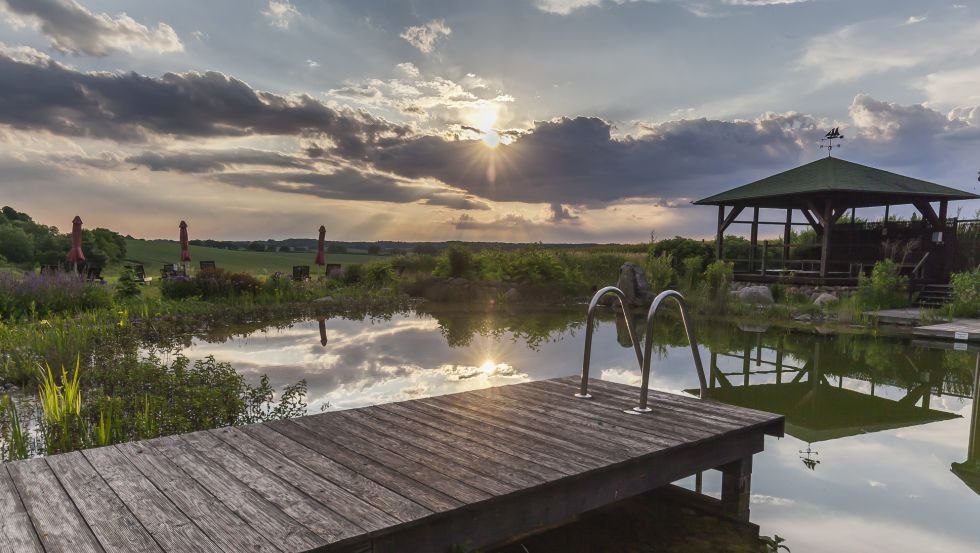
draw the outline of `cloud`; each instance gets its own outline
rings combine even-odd
[[[420,76],[420,72],[419,68],[410,62],[405,62],[403,63],[399,63],[396,67],[400,70],[407,76],[411,78],[417,78]]]
[[[35,59],[33,63],[20,61],[0,51],[0,122],[18,129],[43,130],[59,135],[113,139],[122,142],[144,142],[154,135],[181,137],[237,137],[257,135],[285,135],[323,137],[331,152],[352,158],[364,155],[367,146],[387,137],[401,136],[409,132],[407,128],[372,116],[362,111],[330,107],[307,95],[284,96],[252,89],[247,83],[218,72],[169,73],[157,78],[131,73],[82,73],[46,59]]]
[[[570,220],[574,220],[578,219],[578,216],[572,214],[569,209],[558,202],[554,202],[549,205],[550,213],[549,221],[556,222]]]
[[[826,86],[837,83],[853,81],[866,76],[929,65],[934,66],[948,60],[974,54],[980,50],[980,43],[975,39],[980,33],[980,23],[964,19],[948,21],[921,20],[921,24],[907,25],[908,21],[894,18],[884,18],[845,26],[808,40],[804,47],[804,51],[798,62],[798,68],[815,74],[819,85]],[[936,33],[942,33],[943,40],[935,40]]]
[[[269,0],[266,9],[261,12],[267,19],[271,26],[283,30],[288,29],[293,20],[301,15],[299,11],[287,0]]]
[[[242,187],[263,189],[296,194],[303,194],[327,199],[400,203],[419,203],[456,209],[488,210],[489,206],[476,198],[438,185],[425,185],[387,174],[350,167],[341,167],[331,172],[279,172],[267,171],[245,172],[227,172],[215,174],[212,178],[223,183]]]
[[[246,165],[301,169],[308,169],[313,165],[309,160],[275,152],[243,148],[242,149],[184,152],[146,152],[125,158],[126,162],[147,167],[152,171],[173,171],[183,173],[203,173],[223,171],[230,167]]]
[[[925,16],[910,16],[904,23],[904,25],[911,25],[925,21],[928,18]]]
[[[591,205],[631,198],[688,198],[710,190],[731,173],[783,167],[799,159],[809,141],[819,138],[821,131],[811,117],[794,113],[766,115],[752,121],[720,121],[703,119],[674,121],[646,127],[643,136],[612,137],[612,123],[593,117],[561,118],[539,122],[511,142],[491,150],[477,140],[454,140],[431,135],[409,137],[381,145],[369,159],[380,169],[411,178],[432,178],[480,197],[492,200],[551,204],[556,202]]]
[[[435,48],[437,42],[443,37],[449,36],[452,32],[451,28],[442,19],[438,19],[419,26],[411,26],[404,29],[400,36],[423,53],[431,53]]]
[[[114,17],[104,13],[94,14],[74,0],[0,0],[0,10],[6,11],[16,22],[38,28],[50,41],[52,47],[61,52],[79,55],[106,56],[117,51],[131,52],[141,50],[157,53],[177,52],[183,50],[183,45],[173,28],[162,22],[152,29],[136,21],[124,13]]]

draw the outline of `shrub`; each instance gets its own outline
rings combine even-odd
[[[676,279],[676,273],[673,267],[673,256],[670,252],[665,252],[649,258],[646,263],[646,268],[647,277],[654,292],[658,293],[669,288]]]
[[[899,273],[900,267],[894,260],[887,259],[876,262],[869,277],[860,275],[858,285],[858,294],[862,303],[866,306],[877,309],[901,307],[909,303],[906,293],[908,285],[908,279]]]
[[[235,297],[243,295],[255,295],[262,287],[261,282],[255,277],[248,273],[242,272],[232,272],[219,268],[200,270],[189,282],[197,289],[197,294],[204,299],[224,298]],[[184,292],[181,286],[177,284],[175,288]],[[173,279],[174,284],[181,281]],[[190,286],[186,292],[190,294]]]
[[[86,310],[112,306],[112,296],[104,285],[86,283],[81,275],[65,272],[50,272],[42,274],[30,272],[23,275],[16,275],[9,273],[0,274],[0,317],[10,319],[37,316],[42,317],[53,314],[64,313],[76,313]]]
[[[951,276],[951,283],[953,295],[953,300],[950,306],[951,314],[955,316],[974,317],[980,316],[980,267],[971,271],[956,273]]]
[[[730,288],[734,274],[734,263],[720,260],[716,260],[708,265],[704,273],[704,287],[709,300],[724,305],[728,301]]]
[[[391,263],[382,261],[365,264],[362,270],[367,283],[378,287],[391,284],[395,278],[395,272]]]
[[[423,273],[430,273],[435,269],[437,262],[437,257],[430,255],[400,255],[391,260],[392,267],[399,275],[406,272]]]
[[[681,270],[679,282],[679,286],[684,293],[694,293],[699,287],[704,269],[704,258],[696,255],[690,256],[684,259],[681,264]]]
[[[177,300],[202,296],[201,292],[195,281],[187,279],[166,279],[161,282],[161,295],[167,299]]]
[[[360,284],[364,279],[364,269],[362,265],[358,264],[352,264],[344,267],[344,270],[342,278],[345,285],[353,285]]]
[[[473,254],[467,247],[455,244],[448,247],[443,253],[437,266],[441,273],[446,273],[440,276],[459,277],[465,277],[469,275],[473,266]]]
[[[139,297],[142,292],[136,280],[133,270],[129,267],[124,267],[118,280],[115,294],[117,298],[124,299]]]
[[[649,253],[650,257],[652,258],[665,254],[670,254],[674,269],[679,272],[683,267],[683,263],[694,256],[701,260],[701,266],[697,269],[700,273],[705,267],[705,260],[710,259],[714,256],[713,244],[702,241],[678,236],[673,238],[661,240],[650,246]]]

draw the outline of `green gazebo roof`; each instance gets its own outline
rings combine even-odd
[[[800,207],[805,201],[826,197],[847,197],[847,203],[856,207],[908,203],[915,201],[963,200],[980,198],[976,194],[874,168],[837,158],[827,157],[694,202],[699,205],[743,205],[780,208]]]

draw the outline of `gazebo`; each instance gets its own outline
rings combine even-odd
[[[950,263],[957,251],[956,230],[957,220],[947,218],[949,202],[980,198],[975,194],[832,157],[821,159],[694,202],[698,205],[718,205],[716,253],[718,259],[725,259],[724,233],[732,223],[751,224],[748,258],[734,259],[737,280],[766,282],[777,281],[813,284],[854,284],[860,274],[867,273],[877,260],[898,256],[906,273],[924,282],[948,282]],[[760,252],[758,234],[760,225],[783,226],[782,244],[771,250],[765,241]],[[811,227],[816,233],[820,245],[790,245],[791,228],[798,225]],[[889,208],[896,205],[913,205],[921,215],[921,220],[889,221]],[[885,215],[881,223],[860,223],[855,220],[854,209],[883,206]],[[785,210],[785,221],[759,221],[760,208]],[[748,207],[752,210],[752,220],[736,220]],[[838,223],[846,212],[852,213],[848,222]],[[794,212],[801,213],[804,221],[794,222]]]

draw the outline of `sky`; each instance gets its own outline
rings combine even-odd
[[[89,227],[103,226],[141,238],[176,238],[178,221],[187,220],[193,238],[254,239],[314,236],[322,223],[334,240],[577,242],[637,242],[677,235],[711,237],[717,211],[689,202],[825,156],[818,139],[835,126],[846,138],[834,156],[977,193],[980,143],[980,3],[889,0],[554,0],[437,1],[173,0],[0,0],[0,203],[30,213],[39,221],[65,229],[77,213]],[[977,201],[952,206],[971,218],[980,208]]]

